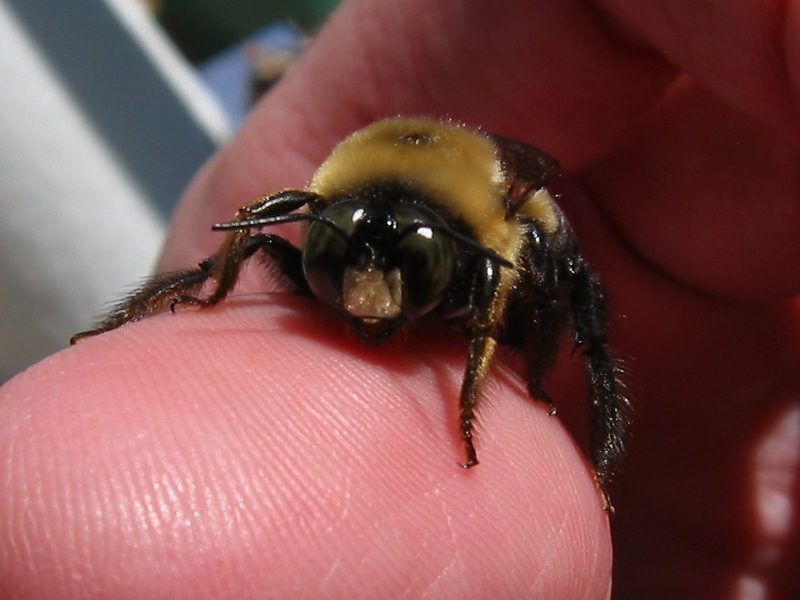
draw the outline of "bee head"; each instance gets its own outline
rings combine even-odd
[[[303,250],[303,267],[309,287],[318,298],[345,314],[359,339],[368,346],[380,345],[404,325],[427,314],[439,305],[452,279],[456,260],[454,243],[440,217],[426,207],[403,201],[381,201],[380,195],[370,194],[330,203],[309,226]]]

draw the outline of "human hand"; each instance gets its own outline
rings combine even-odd
[[[744,597],[749,585],[778,592],[796,588],[797,532],[763,501],[796,502],[798,416],[797,307],[785,305],[800,283],[797,98],[790,85],[800,77],[800,14],[755,3],[751,6],[698,3],[606,2],[601,8],[568,2],[466,4],[454,2],[362,2],[347,3],[321,34],[299,66],[261,103],[236,140],[198,174],[175,218],[162,267],[190,266],[214,250],[221,238],[208,228],[257,195],[302,184],[335,142],[378,117],[402,113],[450,117],[545,148],[569,171],[562,204],[607,288],[617,320],[611,341],[631,363],[636,419],[628,466],[614,493],[617,597]],[[455,405],[465,354],[465,341],[438,331],[417,331],[404,346],[369,351],[343,335],[343,327],[305,299],[273,295],[232,299],[210,311],[181,310],[103,335],[49,359],[9,383],[0,394],[0,455],[7,470],[0,496],[0,595],[15,597],[389,597],[393,596],[591,598],[608,596],[612,541],[586,461],[559,421],[527,397],[513,366],[498,365],[484,389],[478,441],[482,465],[467,473],[460,469]],[[555,372],[549,390],[566,418],[584,413],[585,394],[577,356]],[[250,291],[268,286],[252,268],[243,287]]]

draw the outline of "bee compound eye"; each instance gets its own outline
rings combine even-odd
[[[396,249],[397,256],[396,260],[402,276],[403,297],[403,314],[410,319],[420,317],[435,308],[441,301],[446,290],[450,284],[454,270],[455,252],[452,239],[441,231],[445,225],[436,214],[419,206],[403,205],[397,207],[395,214],[401,236]]]
[[[355,201],[347,201],[331,205],[322,214],[323,222],[315,220],[310,223],[304,242],[302,254],[303,269],[309,286],[316,297],[333,307],[341,308],[341,291],[345,268],[350,254],[350,237],[358,224],[364,217],[366,209],[363,203]]]

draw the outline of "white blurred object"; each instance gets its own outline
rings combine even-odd
[[[223,115],[135,0],[109,0],[109,5],[98,3],[55,3],[44,0],[0,0],[0,309],[0,382],[66,344],[70,334],[85,328],[121,293],[152,270],[171,210],[190,177],[228,133]]]

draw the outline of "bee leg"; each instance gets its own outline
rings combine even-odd
[[[586,363],[590,392],[592,417],[590,447],[596,480],[603,497],[604,509],[614,511],[608,493],[608,486],[616,473],[623,455],[625,435],[629,424],[629,403],[622,380],[623,368],[612,356],[608,347],[608,333],[609,319],[603,290],[596,275],[581,258],[575,258],[572,264],[570,278],[573,285],[570,297],[570,306],[572,313],[575,343],[579,346],[584,346],[583,355]]]
[[[524,272],[529,274],[526,282],[529,287],[529,294],[535,304],[527,306],[511,327],[520,327],[525,331],[524,345],[526,357],[527,381],[528,391],[531,397],[549,404],[551,414],[555,414],[556,409],[549,395],[544,389],[543,380],[555,365],[562,336],[568,321],[567,316],[559,300],[558,269],[554,254],[558,253],[548,243],[548,239],[534,223],[529,223],[527,234],[528,251],[521,256],[528,261],[527,268]]]
[[[273,234],[251,234],[246,230],[238,230],[231,234],[223,247],[217,254],[206,261],[213,261],[213,273],[218,279],[216,288],[206,299],[188,295],[180,295],[171,302],[170,309],[179,304],[189,304],[208,308],[218,303],[226,297],[236,284],[243,262],[260,250],[271,264],[275,264],[280,272],[290,280],[300,295],[310,294],[302,267],[301,251],[283,238]]]
[[[461,436],[464,444],[466,460],[461,466],[465,468],[469,468],[479,464],[473,442],[475,413],[478,401],[478,394],[480,383],[485,377],[496,348],[496,342],[491,336],[481,333],[474,333],[470,343],[468,364],[463,383],[460,399],[460,411],[459,415]]]
[[[287,278],[294,287],[294,292],[300,295],[308,296],[312,295],[306,279],[302,264],[302,251],[280,236],[271,234],[260,234],[253,236],[253,240],[258,240],[259,248],[261,250],[267,266],[275,265],[283,276]]]
[[[554,305],[532,309],[528,314],[526,325],[527,385],[530,396],[535,399],[547,403],[550,407],[550,414],[556,414],[556,408],[551,398],[544,388],[543,380],[555,365],[562,335],[567,323],[566,315],[560,307]]]
[[[97,328],[76,334],[71,338],[70,343],[74,344],[87,338],[119,327],[127,323],[140,320],[166,307],[174,311],[176,305],[189,304],[204,307],[212,306],[225,298],[235,285],[242,262],[261,249],[265,254],[275,260],[279,269],[294,283],[300,293],[307,293],[308,288],[303,275],[299,249],[276,235],[252,235],[243,230],[233,233],[218,252],[200,263],[196,269],[178,271],[160,274],[151,277],[137,290],[114,307]],[[219,278],[216,288],[208,298],[198,298],[192,294],[200,289],[205,282],[215,276]]]
[[[209,296],[205,298],[200,298],[186,293],[171,298],[170,309],[174,312],[175,307],[181,304],[189,304],[204,308],[214,306],[228,295],[235,285],[243,262],[259,249],[260,245],[255,237],[247,230],[236,230],[231,233],[216,254],[200,264],[200,270],[207,264],[208,277],[216,277],[217,285]]]
[[[125,324],[140,320],[166,307],[173,311],[178,304],[191,304],[201,306],[211,306],[224,297],[233,286],[241,263],[248,249],[251,255],[259,246],[249,249],[246,242],[251,237],[247,231],[238,231],[233,233],[218,252],[199,263],[198,268],[158,274],[146,280],[142,286],[116,305],[104,318],[96,328],[72,336],[69,343],[74,344],[88,338],[117,328]],[[221,276],[215,292],[207,299],[201,299],[192,295],[209,279],[221,272]]]
[[[213,306],[226,297],[236,284],[242,263],[260,249],[277,263],[278,268],[292,281],[298,293],[311,294],[303,274],[300,251],[289,243],[275,235],[252,234],[251,229],[294,219],[290,213],[306,205],[313,205],[320,198],[315,194],[300,190],[285,190],[277,194],[262,197],[238,210],[233,223],[216,225],[212,229],[232,231],[217,253],[200,263],[196,269],[185,270],[156,275],[146,280],[143,285],[114,307],[95,329],[76,334],[69,340],[72,344],[145,317],[167,306],[172,310],[181,303],[204,307]],[[217,284],[209,297],[201,298],[194,295],[209,278],[217,278]]]
[[[502,315],[505,300],[500,293],[500,266],[490,258],[485,258],[480,261],[477,277],[473,285],[471,301],[471,315],[468,325],[470,336],[469,356],[460,394],[460,411],[459,415],[461,436],[464,444],[466,460],[462,467],[469,468],[479,464],[473,442],[474,424],[480,384],[488,373],[497,345],[494,335],[498,320]]]
[[[232,230],[226,241],[214,257],[214,274],[217,278],[217,286],[209,297],[202,299],[185,293],[173,300],[170,306],[173,310],[178,304],[189,304],[204,307],[213,306],[226,297],[236,284],[242,263],[260,249],[277,262],[279,268],[295,285],[301,293],[310,293],[303,273],[300,250],[278,236],[270,234],[252,234],[250,228],[265,226],[318,199],[316,194],[299,190],[286,190],[275,195],[262,197],[239,209],[231,223],[214,225],[213,230]]]
[[[171,304],[174,298],[191,292],[200,288],[205,281],[211,276],[216,257],[212,256],[199,264],[198,268],[159,274],[147,279],[142,286],[117,304],[104,318],[96,328],[76,334],[70,338],[70,343],[75,344],[85,339],[117,328],[125,324],[139,320]]]

